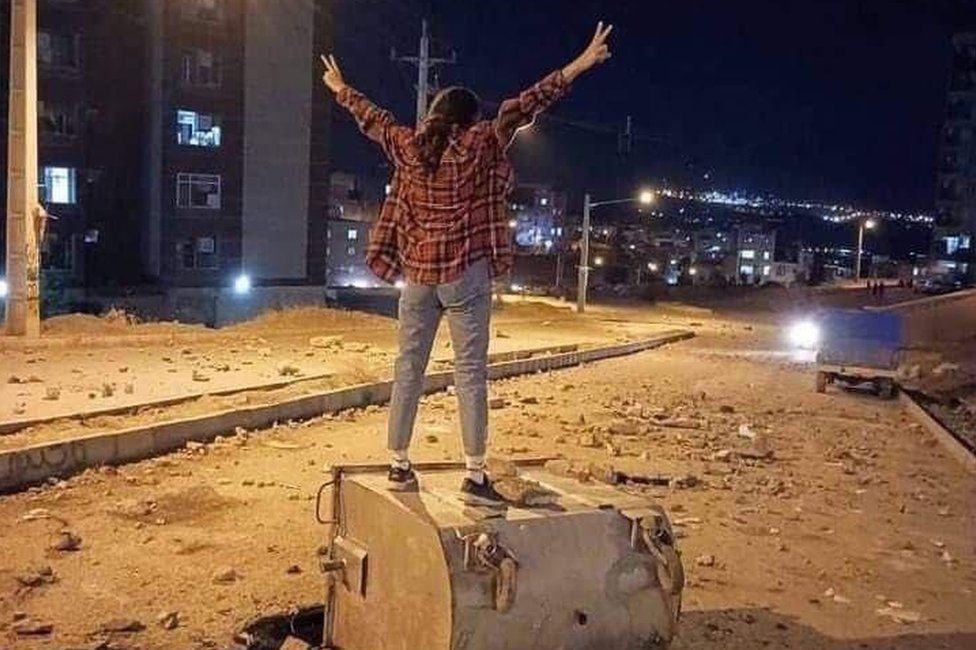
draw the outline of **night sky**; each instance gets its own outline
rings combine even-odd
[[[389,62],[389,48],[415,54],[421,14],[431,17],[435,56],[457,51],[459,64],[442,68],[440,83],[469,85],[488,102],[497,102],[567,62],[586,43],[598,18],[615,24],[612,61],[578,81],[570,96],[556,107],[550,118],[520,138],[515,154],[521,181],[552,182],[575,195],[584,187],[598,193],[622,191],[619,187],[644,180],[777,194],[792,198],[850,202],[875,209],[932,210],[938,137],[944,110],[952,33],[975,24],[976,0],[761,0],[656,2],[649,0],[515,0],[468,1],[336,0],[336,48],[351,83],[410,123],[413,119],[413,67]],[[348,119],[338,115],[336,166],[354,171],[376,170],[380,161],[374,150],[357,139]],[[619,160],[615,132],[631,114],[638,137],[629,161]]]

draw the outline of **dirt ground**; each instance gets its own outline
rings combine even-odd
[[[680,531],[679,545],[688,576],[678,648],[976,648],[976,482],[893,403],[851,392],[814,393],[812,368],[781,353],[778,328],[710,318],[705,312],[693,318],[698,338],[654,351],[572,369],[493,383],[491,395],[506,398],[507,406],[491,412],[493,452],[512,457],[559,454],[571,459],[609,462],[626,471],[695,476],[698,484],[684,489],[652,488],[647,493],[667,506]],[[0,648],[95,648],[108,639],[117,648],[225,648],[246,620],[324,599],[324,583],[315,555],[327,531],[313,517],[314,497],[331,463],[385,460],[384,408],[372,407],[235,437],[144,462],[100,470],[0,500]],[[442,393],[425,398],[414,443],[416,460],[458,459],[460,454],[454,398]],[[625,327],[664,319],[634,310],[603,318]],[[744,460],[735,452],[762,444],[773,452],[771,460]],[[623,417],[637,423],[632,436],[608,433]],[[15,630],[42,631],[50,632],[26,637]]]

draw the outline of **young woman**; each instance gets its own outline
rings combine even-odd
[[[388,445],[393,458],[389,478],[392,489],[415,489],[417,482],[408,454],[427,364],[441,316],[447,314],[455,357],[455,378],[467,475],[460,489],[472,501],[500,502],[501,498],[484,472],[487,435],[487,356],[491,302],[491,279],[506,273],[512,264],[506,197],[513,187],[514,175],[506,154],[516,132],[563,95],[578,76],[611,57],[606,41],[612,29],[600,23],[588,47],[574,60],[514,98],[504,101],[493,120],[481,120],[478,97],[468,88],[452,87],[439,92],[418,129],[398,125],[391,113],[377,107],[346,83],[334,56],[324,57],[324,83],[356,120],[362,132],[381,147],[394,167],[390,190],[371,234],[366,261],[377,277],[389,282],[404,280],[399,302],[399,343],[388,427]]]

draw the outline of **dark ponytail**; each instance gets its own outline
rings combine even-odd
[[[464,87],[451,87],[442,91],[435,97],[422,126],[417,132],[416,141],[422,166],[429,175],[436,172],[451,138],[469,127],[477,120],[479,113],[479,99],[475,93]]]

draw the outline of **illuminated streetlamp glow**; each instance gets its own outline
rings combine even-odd
[[[9,288],[6,280],[0,279],[0,298],[5,298],[8,294]]]
[[[697,269],[694,267],[693,267],[689,269],[689,275],[693,276],[697,274]]]
[[[877,223],[874,219],[869,219],[865,221],[864,226],[866,229],[870,230],[876,227]]]
[[[604,261],[603,257],[597,255],[594,259],[594,265],[598,267],[603,265]]]
[[[517,220],[513,219],[511,219],[508,223],[509,227],[514,229],[517,225]]]
[[[652,272],[656,272],[658,270],[658,266],[655,262],[651,262],[647,264],[647,268]]]
[[[246,274],[241,274],[234,280],[234,290],[235,294],[242,295],[249,293],[252,287],[252,282],[250,277]]]
[[[641,204],[648,205],[652,204],[654,202],[655,196],[653,192],[648,190],[645,190],[640,193],[639,197],[639,201]]]

